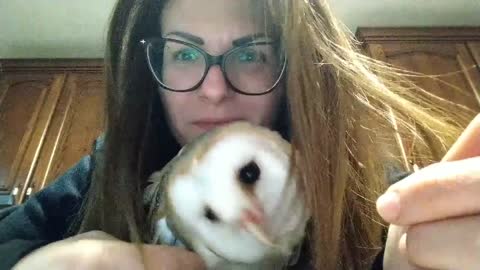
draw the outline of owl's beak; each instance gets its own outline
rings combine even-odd
[[[265,226],[265,215],[262,209],[256,206],[254,210],[250,209],[244,210],[240,221],[242,226],[245,230],[249,232],[258,240],[266,245],[273,246],[273,242],[266,231]]]

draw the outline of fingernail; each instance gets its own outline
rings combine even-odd
[[[400,213],[400,202],[398,194],[395,192],[391,192],[391,191],[384,194],[378,198],[377,203],[377,210],[384,220],[388,222],[392,222],[396,220],[398,217]]]

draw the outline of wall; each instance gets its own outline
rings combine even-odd
[[[106,26],[109,15],[116,0],[0,0],[0,58],[94,58],[103,57]],[[331,0],[332,9],[341,18],[351,31],[355,32],[357,26],[458,26],[471,25],[480,26],[480,0],[369,0],[365,1],[353,0]]]

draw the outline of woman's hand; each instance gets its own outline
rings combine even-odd
[[[13,270],[34,269],[64,270],[75,269],[81,270],[86,269],[107,269],[130,270],[157,269],[168,270],[191,269],[200,270],[206,269],[202,260],[197,254],[178,248],[154,245],[143,245],[143,260],[138,248],[133,244],[121,241],[108,234],[98,231],[94,231],[75,236],[61,241],[55,242],[39,249],[26,256],[14,266]]]
[[[446,269],[451,270],[480,269],[480,114],[470,124],[441,162],[428,166],[393,185],[386,192],[377,202],[377,209],[381,216],[388,222],[392,224],[389,229],[384,258],[384,270],[419,270],[423,269],[440,270]]]

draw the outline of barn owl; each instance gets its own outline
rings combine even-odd
[[[182,148],[178,154],[160,171],[153,173],[149,179],[150,185],[145,189],[144,202],[148,210],[148,220],[150,227],[151,243],[180,246],[198,253],[204,260],[209,270],[220,269],[244,270],[266,269],[282,269],[295,262],[304,239],[309,213],[304,201],[302,192],[298,186],[296,176],[290,165],[291,145],[276,132],[266,128],[241,121],[222,126],[203,134],[197,139]]]

